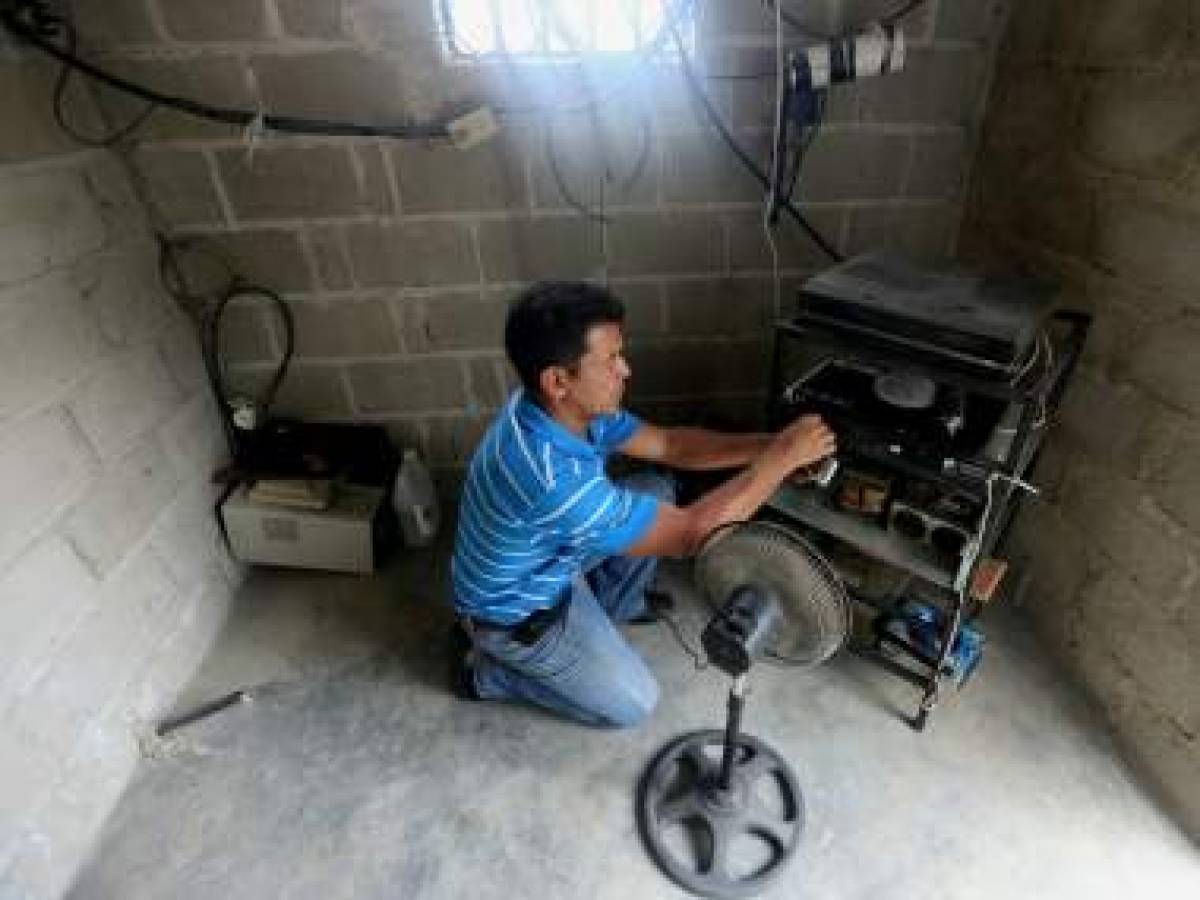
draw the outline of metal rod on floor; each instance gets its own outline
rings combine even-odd
[[[248,699],[247,691],[238,690],[231,693],[200,705],[189,711],[174,717],[167,718],[156,726],[155,731],[156,736],[162,737],[181,727],[192,723]]]

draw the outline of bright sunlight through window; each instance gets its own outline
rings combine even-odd
[[[663,49],[671,49],[669,35],[664,34],[664,12],[672,0],[440,0],[449,46],[454,55],[465,58],[511,55],[540,59],[556,59],[588,54],[627,54],[648,49],[661,35]]]

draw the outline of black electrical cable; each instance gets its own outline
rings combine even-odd
[[[53,90],[52,109],[54,118],[59,128],[73,140],[82,145],[95,148],[104,148],[113,146],[126,138],[143,125],[158,107],[156,103],[150,102],[125,125],[117,127],[108,134],[101,137],[85,135],[73,127],[67,120],[64,104],[66,91],[74,69],[64,62],[60,67]],[[64,21],[63,26],[68,42],[68,52],[74,56],[77,46],[77,32],[70,22]]]
[[[771,182],[767,175],[740,145],[729,130],[700,83],[677,28],[672,24],[672,32],[677,48],[681,65],[687,84],[704,111],[711,124],[737,158],[765,189],[771,190]],[[791,201],[781,203],[782,207],[829,258],[840,263],[844,258],[811,224]]]
[[[268,300],[275,306],[284,325],[284,348],[282,356],[271,379],[256,398],[255,405],[261,412],[269,410],[288,370],[295,349],[295,326],[293,313],[287,303],[278,293],[262,286],[236,281],[217,301],[205,316],[202,338],[205,362],[217,396],[224,408],[223,412],[228,418],[232,406],[223,377],[220,355],[220,321],[230,302],[239,298],[255,297]]]
[[[445,138],[449,136],[448,121],[389,125],[374,125],[268,114],[257,111],[217,106],[182,97],[162,93],[120,77],[81,59],[72,52],[58,46],[35,28],[22,22],[14,8],[5,8],[0,14],[0,22],[12,35],[71,68],[103,84],[161,107],[166,107],[194,116],[226,124],[245,127],[253,125],[268,131],[310,135],[333,136],[381,137],[399,139],[416,139]]]
[[[158,264],[159,278],[163,287],[182,309],[199,322],[208,306],[231,289],[237,280],[231,261],[210,242],[194,237],[170,238],[160,232],[155,235],[159,246]],[[188,284],[180,258],[183,253],[198,253],[216,262],[222,271],[221,281],[217,287],[206,290],[197,290]]]

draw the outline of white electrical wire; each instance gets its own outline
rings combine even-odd
[[[986,478],[986,500],[976,534],[968,544],[964,558],[959,568],[961,583],[955,586],[960,591],[965,589],[966,574],[971,570],[982,549],[982,540],[988,525],[994,503],[995,483],[1004,480],[1014,487],[1021,488],[1036,496],[1040,494],[1040,489],[1024,479],[1001,472],[993,472]]]
[[[773,138],[769,184],[763,212],[762,228],[772,257],[773,287],[773,313],[777,316],[782,314],[782,297],[779,249],[772,230],[770,219],[775,198],[781,186],[777,182],[779,161],[778,157],[783,115],[784,73],[782,22],[782,4],[777,1],[774,5],[775,18],[776,82],[775,124]]]
[[[1043,333],[1045,348],[1045,368],[1044,377],[1048,377],[1053,373],[1054,357],[1052,344],[1048,333]],[[1047,421],[1047,406],[1046,395],[1049,385],[1039,394],[1039,414],[1037,419],[1033,424],[1033,428],[1041,428],[1045,426]]]

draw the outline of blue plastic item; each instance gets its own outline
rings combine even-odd
[[[944,612],[933,605],[909,599],[904,602],[899,612],[908,640],[928,658],[936,659],[940,651],[940,637],[946,623]],[[968,623],[962,623],[946,662],[950,677],[961,687],[981,661],[985,637],[977,628]]]

